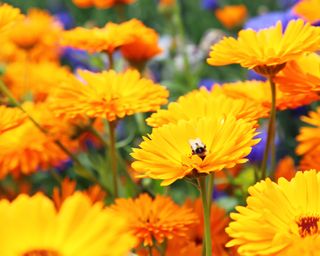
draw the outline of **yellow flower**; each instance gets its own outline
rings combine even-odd
[[[237,39],[231,37],[225,38],[216,44],[212,46],[210,56],[207,60],[210,65],[219,66],[228,64],[237,63],[244,67],[251,69],[254,68],[261,73],[266,72],[266,75],[273,75],[283,68],[285,63],[298,57],[306,52],[312,52],[319,49],[320,35],[320,28],[314,27],[307,23],[305,24],[303,20],[292,20],[289,23],[284,32],[280,20],[275,26],[255,32],[254,30],[250,29],[240,31]]]
[[[310,111],[307,116],[305,116],[301,117],[301,120],[306,123],[312,126],[310,127],[302,127],[301,126],[299,135],[297,136],[297,140],[299,143],[296,149],[296,153],[299,155],[302,155],[307,153],[317,148],[320,144],[320,107],[319,107],[314,111]]]
[[[70,117],[74,117],[78,115],[82,115],[90,117],[95,117],[106,118],[110,121],[140,112],[156,111],[161,105],[167,103],[168,91],[163,87],[145,78],[141,78],[138,72],[134,70],[128,70],[123,73],[117,73],[112,70],[99,73],[94,73],[87,71],[79,71],[79,75],[81,79],[74,77],[70,77],[70,79],[60,86],[51,99],[52,107],[57,113],[64,114]]]
[[[5,132],[18,126],[22,124],[26,117],[24,113],[19,109],[15,108],[11,108],[4,106],[0,106],[0,135],[4,132]]]
[[[65,67],[59,66],[57,63],[44,61],[39,63],[33,62],[25,63],[27,62],[17,62],[11,63],[6,66],[5,73],[3,78],[5,83],[16,98],[21,99],[25,96],[31,94],[35,102],[36,101],[44,101],[50,93],[61,81],[65,80],[69,73],[69,70]]]
[[[320,6],[320,1],[318,0],[300,0],[293,8],[293,12],[299,16],[300,17],[306,20],[311,23],[317,23],[319,20],[320,22],[320,12],[319,14]]]
[[[0,221],[1,225],[0,240],[1,255],[6,256],[13,256],[46,255],[50,256],[71,255],[87,256],[92,255],[121,256],[126,255],[135,243],[135,238],[126,231],[126,221],[120,217],[103,208],[102,203],[92,204],[87,196],[77,193],[65,200],[59,211],[56,210],[52,201],[42,194],[39,193],[31,197],[25,195],[21,195],[12,202],[5,200],[0,200]]]
[[[245,20],[247,16],[247,10],[246,6],[241,4],[242,5],[232,5],[224,6],[223,8],[219,8],[215,10],[215,14],[217,18],[226,28],[231,29],[242,24]]]
[[[0,31],[1,33],[5,31],[13,25],[14,23],[23,18],[23,16],[20,12],[20,9],[12,7],[13,6],[3,3],[0,7]]]
[[[258,118],[267,116],[267,112],[266,108],[256,104],[256,102],[243,99],[235,99],[226,95],[220,87],[216,86],[211,93],[204,88],[199,89],[181,97],[175,102],[170,103],[167,109],[160,109],[149,118],[146,120],[148,124],[153,127],[159,127],[168,123],[176,123],[180,120],[188,120],[206,116],[208,117],[214,115],[225,115],[229,114],[233,115],[238,119],[242,118],[248,121],[256,121]]]
[[[157,195],[153,200],[148,194],[141,194],[138,198],[134,199],[131,198],[127,199],[116,199],[115,204],[110,207],[111,209],[116,215],[121,216],[128,220],[128,228],[140,241],[144,246],[153,245],[155,241],[160,244],[166,239],[172,239],[175,237],[181,237],[186,236],[186,234],[191,225],[197,222],[197,216],[193,213],[191,209],[185,207],[181,207],[174,203],[170,197],[168,197]]]
[[[176,124],[169,124],[153,130],[152,134],[145,137],[139,148],[133,149],[132,157],[137,160],[131,165],[141,177],[149,177],[163,180],[161,185],[165,186],[185,177],[193,177],[199,174],[208,174],[212,172],[219,171],[225,168],[230,168],[239,163],[243,163],[247,161],[246,157],[250,152],[252,146],[259,142],[259,139],[252,139],[256,134],[253,122],[248,123],[242,119],[238,120],[233,116],[227,115],[225,116],[217,116],[207,117],[186,121],[182,120]]]
[[[74,152],[78,145],[76,141],[70,141],[69,137],[71,132],[70,127],[59,119],[57,119],[44,103],[40,104],[34,104],[30,102],[27,102],[23,104],[24,109],[44,128],[49,131],[49,135],[45,135],[37,129],[33,123],[28,119],[20,125],[0,135],[0,178],[5,177],[9,172],[16,176],[22,173],[25,174],[29,174],[40,169],[45,170],[52,166],[57,166],[68,159],[68,156],[53,142],[58,139],[70,150]]]
[[[268,81],[266,82],[252,80],[250,81],[243,81],[223,84],[222,88],[225,94],[233,98],[238,99],[244,99],[255,102],[259,108],[260,106],[264,107],[266,111],[269,111],[271,106],[271,90]],[[280,86],[276,84],[277,93],[276,96],[276,105],[277,109],[282,110],[287,109],[296,108],[300,106],[307,105],[315,101],[319,100],[318,94],[310,92],[298,93],[300,94],[295,93],[283,92],[277,88]]]
[[[112,53],[119,47],[132,41],[130,33],[131,32],[126,29],[125,22],[119,25],[111,22],[109,22],[102,28],[93,28],[89,29],[80,27],[67,31],[63,33],[61,43],[65,46],[70,46],[76,48],[85,50],[92,53],[104,51],[105,52]]]
[[[313,53],[302,56],[296,60],[288,62],[283,70],[276,76],[275,80],[279,85],[279,89],[284,92],[295,94],[303,93],[318,92],[320,91],[320,55]]]
[[[320,231],[320,207],[318,198],[320,187],[320,174],[313,170],[302,172],[297,172],[296,176],[290,181],[280,177],[277,183],[272,182],[269,178],[249,188],[249,195],[246,207],[240,206],[236,207],[237,213],[232,213],[230,218],[234,220],[225,231],[233,238],[226,246],[239,246],[238,251],[240,255],[252,256],[257,255],[279,256],[286,255],[301,255],[298,252],[308,252],[302,255],[317,255],[319,247]]]

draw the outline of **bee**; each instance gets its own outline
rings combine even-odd
[[[202,159],[204,159],[206,156],[207,151],[206,149],[206,145],[200,140],[202,139],[197,138],[195,139],[190,139],[189,142],[190,145],[192,150],[192,155],[197,155]]]

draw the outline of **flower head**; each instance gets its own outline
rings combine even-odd
[[[305,93],[320,92],[320,55],[314,53],[302,56],[296,60],[288,62],[283,70],[276,76],[275,80],[279,85],[280,90],[290,93],[294,94]]]
[[[258,105],[262,105],[268,111],[270,110],[271,102],[271,92],[268,80],[265,82],[260,81],[252,80],[250,81],[243,81],[223,84],[221,87],[226,95],[237,99],[241,98],[249,100],[254,102]],[[283,92],[278,89],[280,85],[276,85],[277,90],[276,101],[276,107],[281,110],[288,109],[293,109],[305,105],[307,105],[315,101],[319,100],[319,96],[315,93],[310,92],[298,93],[300,94],[294,93],[292,94],[287,92]]]
[[[25,122],[18,126],[0,135],[0,179],[10,173],[14,175],[25,174],[29,174],[40,169],[45,170],[51,166],[57,166],[67,159],[69,157],[55,144],[55,140],[59,139],[62,142],[71,150],[75,150],[77,147],[77,143],[69,139],[70,127],[59,119],[57,119],[44,103],[40,104],[34,104],[30,102],[23,103],[23,108],[43,127],[48,131],[47,135],[43,134],[30,120],[25,120]]]
[[[154,240],[160,244],[166,239],[172,239],[175,237],[182,237],[186,235],[191,225],[197,222],[197,216],[192,211],[192,210],[186,207],[181,207],[174,203],[170,197],[161,196],[157,195],[153,200],[148,194],[141,194],[138,198],[134,199],[131,198],[127,199],[116,199],[115,204],[110,207],[117,215],[125,217],[128,221],[128,228],[140,241],[144,246],[153,245]]]
[[[318,0],[300,0],[293,8],[293,12],[297,14],[300,17],[313,24],[319,22],[320,20],[320,12],[319,14],[320,6],[320,1]]]
[[[215,10],[215,14],[217,18],[226,28],[231,29],[234,27],[241,25],[245,20],[247,16],[247,9],[245,5],[230,5],[228,6],[224,6],[223,8],[219,8]]]
[[[105,52],[112,53],[119,47],[132,41],[130,33],[132,33],[126,29],[125,22],[121,24],[117,24],[109,22],[102,28],[93,28],[89,29],[80,27],[64,32],[61,41],[62,45],[67,46],[73,47],[79,49],[85,50],[92,53],[95,52]]]
[[[319,49],[320,33],[320,28],[314,27],[307,23],[305,24],[303,20],[292,20],[283,33],[282,23],[278,22],[275,26],[265,29],[263,29],[257,32],[251,29],[239,31],[238,40],[231,37],[226,37],[212,47],[209,58],[207,60],[210,65],[219,66],[228,64],[237,63],[244,67],[251,69],[261,67],[274,67],[278,71],[282,69],[285,63],[298,57],[306,52],[312,52]]]
[[[317,149],[320,144],[320,107],[319,107],[314,111],[309,111],[308,116],[304,116],[300,119],[304,122],[312,126],[308,127],[301,127],[300,132],[296,139],[299,143],[296,149],[296,153],[299,155],[303,155]]]
[[[294,176],[296,172],[295,164],[293,158],[289,156],[286,156],[280,160],[276,168],[274,176],[275,176],[275,180],[277,180],[281,177],[283,177],[287,179],[287,180],[291,180]]]
[[[57,64],[58,63],[52,62],[43,61],[38,63],[35,62],[31,62],[27,64],[24,62],[18,62],[10,63],[6,68],[5,73],[3,78],[5,83],[16,98],[21,99],[25,96],[31,94],[35,102],[36,101],[44,101],[50,93],[61,81],[65,80],[69,73],[69,71],[66,67],[62,67]]]
[[[110,8],[116,6],[114,5],[127,4],[131,4],[135,2],[135,0],[72,0],[74,4],[81,8],[85,8],[94,6],[97,8]]]
[[[132,40],[131,42],[121,47],[121,52],[124,57],[129,61],[133,63],[145,62],[158,54],[162,52],[162,50],[159,46],[158,42],[159,38],[158,33],[154,29],[146,27],[140,20],[133,19],[122,25],[127,29],[125,30],[131,31],[130,35]]]
[[[249,195],[246,207],[239,206],[235,208],[239,213],[232,213],[230,218],[234,220],[225,231],[233,238],[226,246],[239,246],[238,252],[242,255],[295,255],[303,248],[307,251],[312,252],[316,252],[317,244],[315,241],[319,241],[320,237],[320,216],[318,196],[318,192],[320,188],[320,174],[313,170],[298,173],[291,181],[281,178],[275,183],[268,179],[264,180],[249,188]],[[301,254],[304,255],[313,255],[311,254]],[[296,252],[293,248],[297,248]]]
[[[20,9],[12,7],[11,5],[6,4],[2,4],[0,7],[0,32],[4,32],[16,22],[23,18],[23,16],[20,11]]]
[[[173,102],[168,105],[168,109],[160,109],[149,118],[147,120],[148,125],[155,127],[159,127],[165,124],[172,123],[176,123],[180,120],[188,120],[206,116],[208,117],[214,115],[223,115],[232,114],[238,119],[242,118],[248,121],[255,121],[260,117],[265,117],[267,114],[266,108],[260,107],[254,102],[243,99],[236,99],[229,97],[217,86],[210,92],[203,88],[199,89],[181,97],[175,102]]]
[[[225,168],[230,168],[239,163],[243,163],[247,161],[246,157],[250,152],[252,146],[260,141],[252,138],[256,135],[254,125],[255,124],[241,119],[237,120],[233,115],[205,117],[198,119],[194,119],[186,121],[182,120],[175,124],[173,123],[154,129],[148,137],[143,137],[144,141],[140,144],[140,148],[133,149],[132,157],[137,160],[131,165],[141,177],[149,177],[163,180],[162,185],[169,185],[175,181],[182,178],[202,174],[208,174],[212,172],[219,171]]]
[[[5,132],[22,124],[26,118],[25,114],[19,109],[15,108],[11,108],[4,106],[0,106],[0,135],[4,132]]]
[[[101,203],[92,204],[87,196],[80,193],[76,193],[65,200],[59,211],[55,209],[53,202],[49,198],[39,193],[31,197],[25,195],[21,195],[12,202],[5,200],[0,200],[0,221],[2,228],[0,232],[0,241],[1,253],[3,256],[20,255],[50,255],[54,256],[63,255],[93,255],[122,256],[129,252],[135,243],[135,238],[127,232],[125,220],[104,209]],[[25,220],[25,216],[28,216],[28,221]]]
[[[70,117],[74,117],[78,115],[93,117],[107,118],[110,121],[140,112],[145,112],[154,111],[167,102],[168,92],[165,88],[147,79],[141,78],[139,73],[134,70],[128,70],[123,73],[117,73],[113,70],[100,73],[94,73],[87,71],[79,71],[80,80],[73,76],[59,87],[51,99],[52,107],[56,112]]]

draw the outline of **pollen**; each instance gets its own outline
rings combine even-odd
[[[319,232],[319,228],[318,223],[320,219],[320,217],[318,216],[309,216],[305,217],[300,217],[298,221],[296,222],[299,228],[299,233],[302,238],[316,234]]]

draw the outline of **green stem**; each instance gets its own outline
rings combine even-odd
[[[265,179],[267,174],[266,169],[269,152],[271,152],[271,170],[273,170],[275,166],[275,159],[276,155],[274,139],[275,137],[276,109],[276,88],[273,79],[272,75],[269,79],[271,90],[271,109],[268,127],[267,141],[266,146],[264,153],[263,158],[261,169],[261,179]]]
[[[116,199],[118,196],[118,191],[117,172],[117,165],[116,146],[116,133],[115,135],[116,129],[116,121],[110,121],[109,124],[109,143],[110,147],[109,148],[110,154],[111,166],[113,177],[113,181],[114,195]]]
[[[208,256],[212,256],[212,249],[211,230],[210,215],[209,211],[207,195],[206,186],[206,178],[204,177],[199,177],[198,180],[200,190],[202,201],[203,208],[204,226],[204,238],[205,236],[204,242],[204,246],[206,253],[205,255]]]
[[[207,193],[208,192],[207,196],[208,202],[209,214],[210,216],[211,211],[211,207],[213,194],[214,184],[214,173],[211,173],[211,175],[208,175],[208,189]]]
[[[113,53],[107,52],[107,54],[109,65],[108,70],[110,70],[114,69],[114,64]]]
[[[149,256],[153,256],[152,250],[152,246],[148,245],[147,249],[148,247],[148,254]]]

